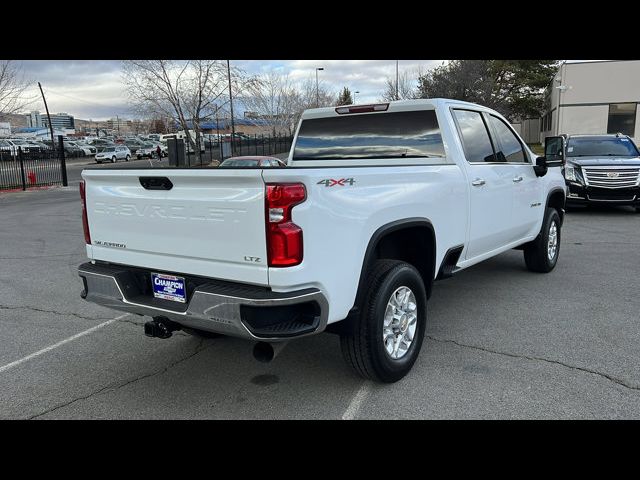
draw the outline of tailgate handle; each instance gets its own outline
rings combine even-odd
[[[166,177],[139,177],[140,184],[147,190],[172,190],[173,186],[172,182]]]

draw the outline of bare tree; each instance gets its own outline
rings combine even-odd
[[[228,85],[226,63],[218,60],[188,60],[184,61],[164,60],[130,60],[123,62],[123,78],[131,104],[139,113],[168,116],[176,119],[184,132],[189,143],[196,155],[196,160],[200,161],[201,121],[211,116],[220,103],[228,102]],[[195,133],[195,139],[188,133],[191,128]]]
[[[392,101],[396,100],[417,98],[417,87],[420,74],[413,71],[405,71],[398,75],[397,96],[396,93],[396,77],[387,77],[385,83],[385,89],[382,95],[381,101]]]
[[[25,91],[28,87],[29,83],[25,78],[20,67],[10,60],[0,60],[0,119],[4,116],[17,113],[24,109],[26,105],[33,101],[33,97],[26,98]]]
[[[244,91],[243,101],[245,109],[257,118],[267,123],[274,135],[280,132],[292,133],[296,123],[298,99],[299,94],[296,90],[289,75],[272,71],[265,75],[253,77],[247,81]]]
[[[304,110],[312,108],[332,106],[336,103],[337,95],[327,90],[322,83],[319,83],[316,92],[316,83],[314,78],[310,76],[300,84],[295,97],[296,102],[295,109],[295,117],[294,125],[297,125]],[[318,103],[316,106],[316,93],[318,99]]]

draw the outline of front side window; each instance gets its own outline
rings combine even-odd
[[[609,109],[607,133],[621,133],[626,135],[633,136],[635,129],[637,103],[621,103],[619,104],[610,104]]]
[[[302,120],[294,150],[293,160],[302,160],[370,159],[444,157],[445,153],[439,126],[434,109],[413,111],[359,114],[346,114],[324,118]]]
[[[487,128],[480,112],[467,110],[462,110],[456,109],[454,112],[454,117],[459,130],[467,161],[471,163],[490,162],[497,162],[494,152]]]
[[[522,145],[516,136],[501,119],[493,115],[489,115],[489,120],[493,128],[498,141],[496,146],[498,161],[513,163],[520,162],[526,162],[526,157]]]

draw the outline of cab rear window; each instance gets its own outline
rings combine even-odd
[[[293,154],[293,160],[375,159],[430,157],[444,157],[445,153],[440,130],[434,109],[415,111],[358,114],[303,120],[298,135]]]

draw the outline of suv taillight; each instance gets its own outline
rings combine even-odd
[[[85,184],[84,180],[81,180],[79,186],[80,195],[82,203],[82,219],[84,235],[85,240],[86,244],[91,245],[91,240],[88,222],[86,205],[86,201]]]
[[[294,183],[290,184],[266,184],[266,199],[265,204],[268,265],[272,267],[287,267],[301,264],[303,257],[303,240],[302,229],[291,221],[291,209],[306,200],[306,189],[303,183]]]

